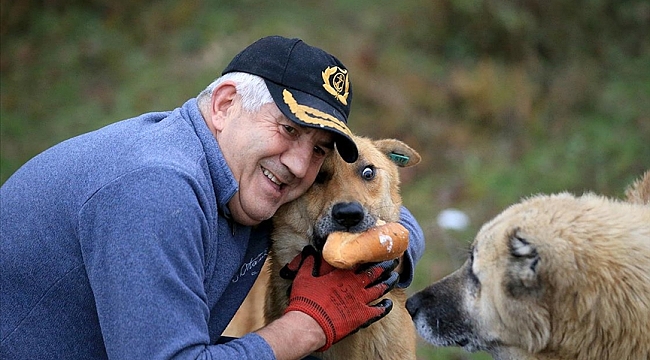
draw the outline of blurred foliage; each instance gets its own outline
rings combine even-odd
[[[338,56],[350,70],[355,94],[350,126],[363,136],[401,138],[424,156],[420,166],[402,171],[404,201],[426,231],[427,250],[410,291],[415,291],[449,273],[464,260],[467,245],[481,224],[518,199],[539,192],[571,191],[578,194],[589,191],[620,198],[626,185],[650,166],[650,3],[646,0],[517,0],[414,0],[260,1],[46,0],[1,0],[0,103],[0,182],[4,182],[22,163],[58,141],[143,112],[175,108],[204,88],[240,49],[260,37],[272,34],[299,37]],[[473,224],[464,232],[445,232],[434,222],[438,212],[453,206],[469,214]],[[423,359],[486,359],[484,354],[469,355],[456,349],[438,349],[422,344],[419,355]]]

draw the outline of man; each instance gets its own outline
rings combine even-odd
[[[385,304],[367,305],[396,284],[392,266],[382,263],[361,274],[335,269],[332,276],[317,277],[313,256],[306,256],[291,290],[309,297],[308,305],[294,306],[281,318],[256,332],[222,344],[220,335],[250,289],[265,258],[268,241],[267,221],[279,207],[303,194],[313,182],[324,159],[335,148],[348,163],[357,160],[357,150],[346,124],[352,98],[347,71],[335,57],[302,41],[274,36],[260,39],[237,55],[218,79],[196,97],[173,111],[145,114],[60,143],[29,161],[0,188],[2,239],[0,268],[2,277],[0,358],[115,359],[217,358],[222,359],[297,359],[336,341],[386,315],[391,308]],[[325,313],[331,324],[325,325],[314,316],[340,284],[354,286],[360,276],[370,276],[367,294],[344,304],[354,316],[342,320]],[[404,208],[401,221],[412,232],[411,247],[405,257],[400,286],[408,285],[424,246],[420,227]]]

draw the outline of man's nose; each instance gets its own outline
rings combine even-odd
[[[296,178],[304,178],[308,171],[313,153],[313,145],[308,142],[296,142],[282,155],[281,160]]]

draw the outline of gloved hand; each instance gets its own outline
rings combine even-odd
[[[365,265],[351,270],[337,269],[322,260],[322,256],[312,246],[306,246],[303,251],[281,270],[280,275],[285,278],[294,279],[289,298],[289,304],[285,312],[294,311],[300,311],[307,314],[316,320],[326,334],[326,344],[316,351],[324,351],[340,340],[362,328],[366,327],[387,315],[393,307],[392,300],[385,299],[374,305],[368,305],[393,289],[399,278],[397,273],[393,271],[397,265],[397,260]]]

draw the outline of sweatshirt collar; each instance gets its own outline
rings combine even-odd
[[[239,189],[238,184],[226,162],[218,143],[209,129],[199,109],[196,98],[192,98],[185,103],[181,109],[184,118],[189,119],[195,130],[204,150],[218,206],[219,212],[227,218],[231,218],[227,204]]]

